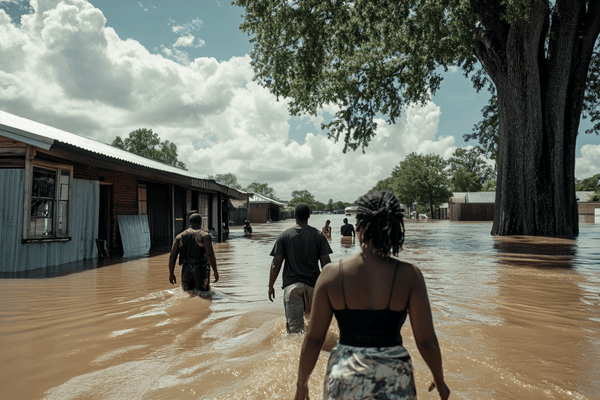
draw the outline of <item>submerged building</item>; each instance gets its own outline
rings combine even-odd
[[[187,171],[133,154],[109,145],[23,118],[0,110],[0,263],[0,272],[17,272],[58,265],[115,253],[131,254],[147,252],[151,248],[169,247],[176,234],[187,228],[189,214],[197,212],[203,216],[203,228],[210,229],[215,240],[222,241],[226,234],[224,226],[229,219],[232,199],[248,201],[248,194],[200,177]]]

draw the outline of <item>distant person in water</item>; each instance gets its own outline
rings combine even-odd
[[[348,219],[344,218],[343,220],[344,224],[341,228],[340,231],[342,236],[345,237],[354,237],[355,235],[355,230],[352,224],[348,223]]]
[[[327,239],[331,239],[331,235],[332,229],[330,225],[330,220],[327,220],[324,227],[322,228],[322,232],[326,237]]]
[[[202,216],[194,212],[189,218],[190,228],[189,228],[177,235],[173,243],[169,260],[169,280],[171,284],[176,284],[176,278],[174,274],[175,263],[179,255],[179,263],[182,267],[181,274],[181,284],[184,291],[210,291],[210,268],[214,273],[214,283],[218,282],[219,278],[216,259],[212,244],[212,238],[211,233],[201,230],[202,222]]]
[[[283,286],[284,292],[283,297],[286,320],[286,326],[289,333],[298,333],[304,330],[304,314],[309,314],[311,310],[313,290],[316,281],[320,273],[319,262],[321,263],[321,268],[330,262],[331,248],[324,234],[315,228],[308,225],[308,221],[311,212],[308,204],[300,203],[295,207],[295,215],[296,225],[279,234],[270,255],[273,256],[270,272],[268,295],[271,303],[275,296],[274,285],[279,275],[282,265],[285,261],[283,275]]]
[[[244,225],[244,233],[247,234],[252,234],[252,228],[248,220],[245,220]]]

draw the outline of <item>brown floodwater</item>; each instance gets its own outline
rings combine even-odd
[[[255,225],[253,237],[245,237],[241,230],[232,230],[229,242],[215,245],[221,281],[213,285],[215,296],[210,300],[191,296],[168,282],[167,253],[152,254],[147,257],[78,263],[0,279],[0,399],[289,399],[293,397],[302,335],[286,335],[281,290],[277,289],[275,303],[268,301],[267,290],[271,248],[277,234],[294,223],[289,220],[270,224]],[[455,399],[600,399],[600,225],[580,225],[581,234],[576,240],[522,237],[499,238],[490,236],[491,224],[431,221],[406,223],[407,239],[399,258],[418,265],[426,277],[437,332],[443,352],[446,380]],[[358,252],[358,243],[342,243],[339,233],[343,215],[314,216],[308,222],[320,229],[329,218],[334,231],[331,242],[334,261]],[[419,399],[437,399],[425,389],[432,378],[415,346],[408,322],[402,332],[415,367]],[[323,351],[310,381],[311,398],[319,399],[328,352]],[[338,332],[334,322],[325,347],[330,349],[337,339]]]

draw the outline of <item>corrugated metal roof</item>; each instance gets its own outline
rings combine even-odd
[[[595,192],[593,191],[575,191],[577,199],[578,197],[578,202],[590,202],[591,195],[592,196]]]
[[[470,192],[466,194],[466,202],[469,203],[495,203],[496,192],[494,191],[492,192]]]
[[[6,131],[7,135],[3,132],[0,132],[2,136],[22,137],[21,142],[33,141],[38,141],[37,147],[45,148],[46,150],[50,149],[54,141],[68,144],[89,151],[109,157],[125,161],[146,167],[167,172],[179,174],[201,179],[201,177],[184,170],[143,157],[95,140],[91,139],[14,115],[0,109],[0,130]]]
[[[251,195],[249,199],[250,202],[267,202],[278,205],[279,206],[284,206],[285,204],[262,195],[254,193],[251,193]]]
[[[191,172],[153,160],[123,150],[104,143],[46,125],[0,110],[0,135],[47,150],[50,150],[55,141],[70,145],[87,151],[147,168],[201,180],[214,182]],[[215,184],[223,188],[223,192],[229,194],[234,193],[235,197],[245,198],[248,194],[216,183]]]

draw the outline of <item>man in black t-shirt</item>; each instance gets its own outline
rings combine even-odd
[[[355,231],[353,225],[349,223],[347,218],[343,219],[344,224],[341,228],[340,231],[341,235],[345,237],[351,236],[355,236]]]
[[[309,314],[311,309],[313,289],[320,273],[319,262],[321,263],[321,270],[330,260],[329,255],[332,251],[326,238],[319,230],[308,225],[308,220],[310,216],[310,208],[305,203],[301,203],[296,206],[295,211],[296,226],[290,228],[279,234],[270,254],[273,258],[270,274],[268,295],[271,302],[275,296],[274,284],[280,272],[282,265],[285,259],[283,275],[284,303],[287,329],[289,333],[297,333],[302,331],[304,327],[304,314]]]
[[[173,243],[169,260],[169,280],[171,284],[176,284],[176,278],[174,274],[174,270],[177,258],[179,255],[179,264],[182,265],[181,277],[182,289],[185,291],[210,291],[210,268],[212,267],[214,274],[214,282],[216,283],[219,279],[215,254],[212,245],[212,237],[210,233],[201,230],[202,220],[201,214],[193,213],[189,219],[191,227],[177,235]]]

